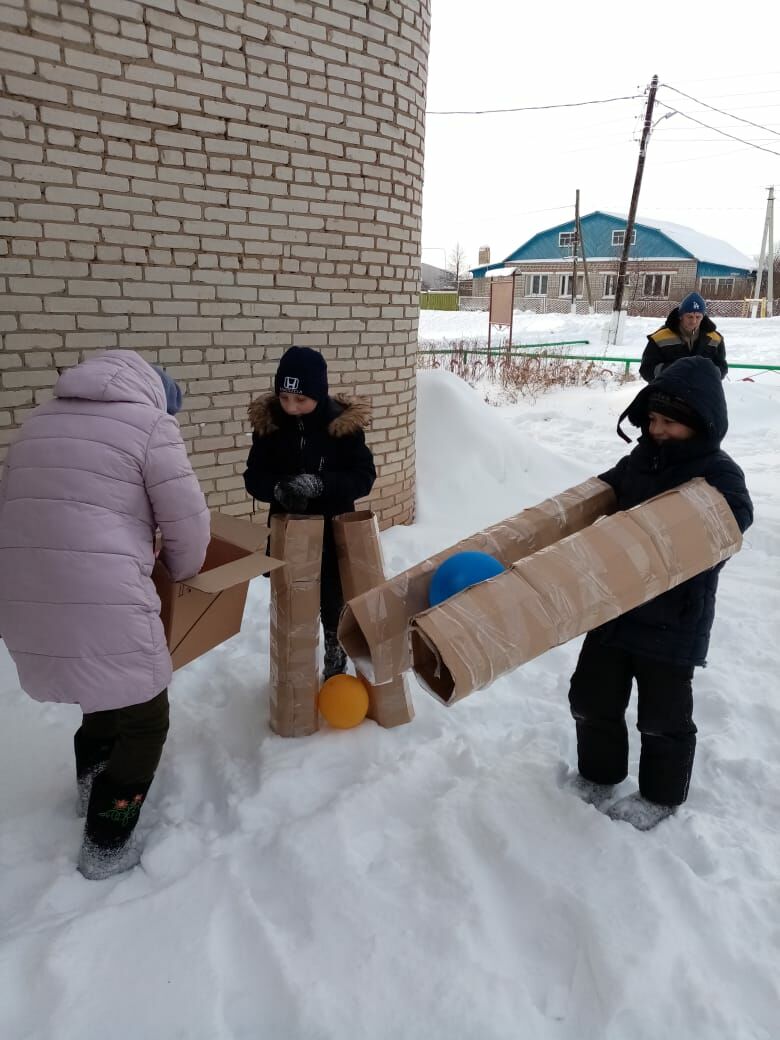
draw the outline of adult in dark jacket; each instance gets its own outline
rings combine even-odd
[[[693,722],[692,680],[694,667],[705,663],[715,608],[715,598],[721,563],[587,634],[570,687],[570,702],[577,729],[579,771],[585,797],[594,802],[608,802],[613,786],[626,778],[628,763],[628,734],[624,718],[634,678],[638,689],[638,725],[641,735],[639,793],[620,800],[607,812],[616,819],[624,819],[645,830],[686,800],[694,757],[696,728]],[[719,447],[728,427],[725,396],[717,369],[706,358],[694,356],[675,362],[637,395],[618,422],[618,433],[629,440],[619,427],[625,417],[642,431],[635,449],[600,477],[615,489],[618,509],[627,509],[699,476],[723,493],[742,532],[752,524],[753,508],[740,467]]]
[[[680,304],[670,312],[664,325],[648,336],[648,341],[642,357],[639,374],[649,383],[675,361],[690,356],[701,356],[710,359],[718,368],[723,379],[728,370],[725,356],[725,343],[712,320],[706,315],[706,303],[698,293],[694,292],[686,296]]]
[[[337,514],[354,510],[355,500],[369,494],[376,477],[372,453],[366,444],[364,432],[371,418],[367,401],[342,395],[329,397],[326,362],[320,353],[305,347],[291,347],[282,357],[275,377],[274,392],[257,399],[248,407],[253,433],[244,479],[247,492],[259,501],[270,503],[269,517],[279,512],[320,515],[325,518],[321,580],[321,616],[325,640],[324,678],[344,672],[347,660],[335,634],[344,603],[331,520]]]

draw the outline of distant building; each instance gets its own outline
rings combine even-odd
[[[457,288],[454,274],[451,272],[426,263],[421,263],[421,291],[431,291],[454,290]]]
[[[628,264],[628,285],[625,295],[626,305],[635,312],[660,313],[695,288],[708,300],[736,300],[751,295],[755,266],[751,259],[727,243],[678,224],[641,218],[635,222]],[[539,232],[505,258],[493,264],[482,264],[472,269],[474,297],[488,294],[488,283],[480,282],[490,270],[512,267],[516,272],[515,301],[525,309],[563,311],[570,307],[574,272],[573,255],[576,226],[572,220]],[[611,309],[617,284],[618,264],[625,236],[626,216],[614,213],[595,211],[581,218],[582,245],[587,262],[592,301],[599,312]],[[577,263],[576,297],[583,300],[587,297],[581,259]]]

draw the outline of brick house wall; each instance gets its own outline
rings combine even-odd
[[[166,367],[187,391],[180,423],[196,471],[211,505],[241,516],[252,509],[241,480],[249,443],[246,409],[251,398],[269,388],[279,355],[293,342],[323,350],[334,389],[347,388],[372,399],[374,420],[369,437],[380,475],[370,501],[385,526],[412,519],[414,495],[415,359],[417,335],[424,110],[431,0],[72,0],[3,0],[0,10],[0,336],[0,458],[29,409],[50,397],[58,371],[103,348],[129,348]]]
[[[640,259],[629,261],[628,274],[631,280],[624,299],[625,306],[629,315],[665,316],[686,295],[695,288],[701,289],[701,281],[696,278],[697,264],[695,260]],[[561,259],[554,261],[525,261],[505,265],[516,269],[514,298],[516,309],[534,311],[540,313],[569,313],[571,304],[570,296],[560,296],[560,276],[573,274],[572,260]],[[594,308],[597,313],[609,313],[613,310],[614,296],[605,296],[605,275],[617,275],[618,259],[588,261],[588,269]],[[464,280],[459,283],[462,310],[488,309],[490,278]],[[669,292],[662,296],[645,296],[643,292],[644,274],[669,274]],[[742,298],[751,290],[747,280],[735,279],[733,307],[722,307],[722,313],[741,313]],[[548,290],[545,296],[531,295],[531,276],[545,273],[548,277]],[[587,294],[583,284],[582,295],[577,301],[577,313],[588,313]],[[577,267],[578,276],[582,276],[583,268],[580,260]],[[708,305],[713,302],[708,296]]]

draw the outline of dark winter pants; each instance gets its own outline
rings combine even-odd
[[[81,726],[76,736],[77,745],[90,746],[107,745],[111,748],[106,769],[108,776],[118,785],[142,785],[150,783],[158,766],[169,728],[169,707],[167,688],[150,701],[124,708],[84,714]]]
[[[665,805],[678,805],[686,801],[693,764],[697,731],[692,718],[692,686],[693,668],[657,661],[617,648],[603,645],[596,634],[590,633],[585,639],[571,683],[569,697],[572,714],[576,722],[579,773],[585,778],[598,783],[615,784],[625,779],[628,771],[628,731],[624,720],[634,679],[638,689],[638,728],[641,734],[639,792],[648,800]]]
[[[332,630],[336,629],[344,603],[343,594],[339,571],[335,542],[330,521],[326,519],[323,542],[320,595],[321,617],[323,628]]]

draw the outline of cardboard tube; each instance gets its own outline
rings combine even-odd
[[[385,576],[377,519],[372,511],[365,510],[342,514],[333,518],[333,530],[344,597],[349,600],[383,583]],[[405,675],[397,675],[380,685],[373,685],[358,667],[357,672],[366,684],[369,694],[368,717],[376,721],[378,725],[389,728],[411,722],[414,713],[408,681]]]
[[[547,650],[608,621],[727,559],[741,548],[742,538],[731,509],[718,491],[700,478],[628,510],[612,515],[514,564],[507,573],[468,589],[411,620],[411,648],[415,673],[423,686],[443,703],[450,705]]]
[[[410,668],[412,663],[407,630],[411,618],[426,609],[429,584],[433,573],[444,560],[460,551],[481,551],[494,556],[506,566],[590,524],[599,517],[615,510],[615,494],[610,486],[594,477],[466,539],[348,601],[340,621],[338,635],[346,651],[363,673],[375,684],[382,684]]]
[[[312,734],[318,730],[318,697],[320,685],[318,654],[320,619],[320,580],[323,533],[323,518],[319,516],[297,516],[278,514],[271,518],[270,550],[274,557],[285,561],[286,566],[271,572],[270,639],[271,705],[270,725],[280,736],[299,737]]]

